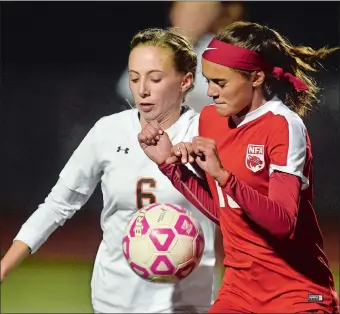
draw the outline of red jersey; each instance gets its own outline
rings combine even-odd
[[[206,106],[201,113],[200,122],[200,136],[214,139],[224,168],[231,173],[225,185],[221,186],[207,173],[208,190],[199,178],[188,178],[187,170],[180,166],[169,167],[161,166],[161,170],[171,179],[175,187],[180,191],[202,211],[209,217],[219,222],[223,236],[226,272],[225,277],[217,302],[223,303],[224,298],[228,299],[231,295],[242,304],[241,311],[254,312],[289,313],[312,310],[337,311],[338,303],[333,277],[323,250],[323,240],[313,207],[313,167],[311,146],[307,131],[300,117],[283,104],[280,100],[274,99],[246,115],[242,121],[236,126],[231,117],[220,117],[213,106]],[[224,310],[222,305],[217,311]]]

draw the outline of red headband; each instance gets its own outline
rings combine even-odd
[[[291,83],[297,91],[303,91],[308,90],[307,84],[290,73],[284,72],[282,68],[277,67],[273,67],[267,62],[257,53],[253,51],[240,47],[225,43],[216,39],[212,39],[209,45],[206,49],[202,56],[205,59],[214,63],[233,68],[243,70],[253,71],[260,70],[266,71],[271,71],[275,78],[279,80],[284,79]]]

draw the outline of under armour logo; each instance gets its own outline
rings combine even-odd
[[[127,153],[128,155],[129,149],[130,148],[121,148],[121,146],[118,146],[117,151],[117,152],[124,151],[126,155]]]

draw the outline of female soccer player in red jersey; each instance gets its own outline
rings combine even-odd
[[[248,22],[236,22],[227,27],[213,39],[203,55],[202,67],[204,76],[208,79],[208,95],[214,98],[215,104],[204,108],[200,117],[199,136],[190,143],[180,143],[174,146],[156,123],[146,125],[138,137],[142,148],[181,193],[210,218],[220,224],[223,235],[226,272],[218,297],[209,313],[226,313],[255,312],[260,313],[339,312],[339,304],[333,277],[323,250],[323,240],[313,207],[313,160],[309,136],[301,118],[312,106],[318,91],[316,84],[307,76],[306,71],[316,71],[316,62],[338,48],[315,50],[309,47],[293,46],[277,32],[267,27]],[[206,180],[200,179],[182,164],[193,161],[206,173]]]

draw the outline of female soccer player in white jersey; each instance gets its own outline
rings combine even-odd
[[[102,118],[92,128],[76,150],[60,174],[59,180],[45,200],[24,224],[1,262],[1,280],[28,255],[37,251],[50,235],[86,203],[96,186],[100,181],[103,195],[103,208],[101,216],[101,224],[103,236],[96,258],[92,280],[92,300],[94,311],[100,313],[137,313],[205,312],[210,307],[213,281],[213,269],[215,264],[214,243],[214,225],[197,210],[178,192],[141,149],[136,136],[148,122],[155,120],[165,129],[174,144],[182,141],[189,142],[198,132],[198,115],[190,108],[182,104],[187,93],[192,89],[197,65],[197,58],[193,48],[184,37],[172,30],[149,29],[140,32],[132,39],[129,60],[130,87],[134,97],[136,108]],[[177,284],[147,282],[136,275],[129,267],[123,255],[121,243],[126,225],[130,218],[137,210],[151,202],[170,202],[181,205],[191,211],[201,223],[206,242],[204,255],[198,268],[188,277]]]

